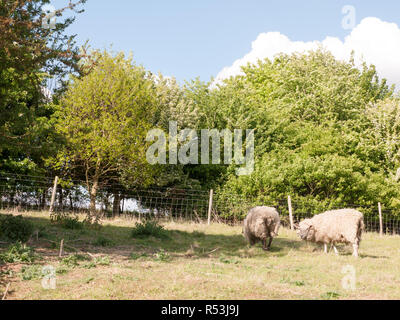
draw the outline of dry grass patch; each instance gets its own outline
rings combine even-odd
[[[151,237],[137,239],[129,236],[136,221],[123,219],[105,220],[101,229],[68,230],[49,223],[48,215],[41,213],[26,214],[42,232],[42,237],[29,243],[43,258],[37,263],[41,265],[49,264],[62,271],[56,274],[56,290],[43,289],[40,279],[21,280],[19,268],[14,265],[3,265],[0,270],[1,274],[0,291],[4,288],[6,282],[11,281],[8,299],[400,299],[400,236],[388,236],[380,237],[376,234],[364,234],[360,249],[360,259],[351,257],[351,248],[344,246],[339,247],[340,256],[336,256],[332,253],[325,255],[320,246],[300,241],[294,232],[281,228],[279,237],[273,240],[271,252],[264,252],[259,245],[250,248],[245,243],[240,225],[234,227],[221,224],[202,224],[171,222],[162,223],[168,234],[168,238],[162,239]],[[81,252],[88,252],[90,260],[77,260],[77,264],[65,267],[57,255],[59,247],[50,245],[47,239],[57,243],[62,239]],[[355,291],[342,288],[343,266],[352,266],[355,271]],[[102,246],[102,241],[95,241],[100,238],[110,240],[109,245]],[[66,256],[77,254],[71,248],[67,248]],[[12,275],[6,274],[6,270],[12,270]],[[2,245],[0,251],[6,250]]]

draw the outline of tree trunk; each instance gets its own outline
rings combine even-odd
[[[15,197],[15,192],[12,192],[10,195],[9,207],[13,207],[15,203],[14,199]]]
[[[59,195],[59,207],[62,212],[63,210],[63,197],[64,195],[63,190],[61,186],[60,185],[58,189]]]
[[[73,211],[74,209],[73,201],[72,192],[69,193],[70,206],[70,210]]]
[[[40,206],[41,210],[45,210],[46,205],[46,201],[47,189],[44,189],[41,195],[41,201]]]
[[[112,216],[114,217],[120,213],[120,204],[121,200],[120,193],[118,192],[114,192],[113,197],[114,195],[113,205],[113,209]]]
[[[96,206],[96,199],[98,188],[98,177],[95,176],[93,179],[93,183],[91,188],[90,191],[90,216],[92,217],[96,217],[96,221],[97,219]]]
[[[110,216],[110,207],[109,196],[108,192],[104,195],[103,199],[104,209],[107,216]]]

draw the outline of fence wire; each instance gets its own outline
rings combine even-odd
[[[209,191],[189,189],[167,188],[146,188],[125,189],[111,185],[107,185],[99,189],[96,200],[96,212],[101,217],[111,217],[122,216],[126,218],[157,218],[178,219],[197,222],[207,221],[210,201]],[[46,211],[50,209],[54,178],[35,177],[26,175],[0,174],[0,210],[5,212]],[[222,194],[214,191],[211,209],[211,220],[235,225],[241,222],[248,211],[254,206],[263,205],[275,207],[279,212],[282,226],[290,226],[289,219],[288,199],[274,199],[262,198],[254,199],[234,194]],[[295,223],[327,210],[343,208],[354,208],[363,212],[366,231],[373,232],[379,232],[380,226],[377,204],[361,205],[345,203],[327,204],[322,201],[298,199],[291,200],[293,219]],[[82,181],[64,181],[57,186],[53,208],[54,212],[61,212],[69,214],[88,213],[90,206],[90,199],[88,189]],[[395,210],[382,208],[382,229],[385,234],[400,234],[400,213]]]

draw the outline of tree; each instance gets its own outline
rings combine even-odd
[[[152,182],[154,173],[145,157],[148,144],[145,140],[147,132],[151,127],[156,104],[154,84],[148,72],[143,68],[135,65],[121,53],[114,56],[106,52],[100,53],[96,52],[96,64],[92,69],[89,74],[81,78],[73,77],[69,87],[61,101],[56,112],[57,124],[57,131],[66,137],[66,147],[58,156],[58,167],[73,168],[83,171],[90,196],[90,208],[89,221],[96,215],[96,198],[99,188],[110,182],[119,181],[125,185],[146,185]]]
[[[74,36],[68,36],[64,34],[66,28],[73,22],[75,18],[68,18],[63,21],[57,21],[54,29],[45,29],[41,23],[46,13],[42,10],[45,5],[49,4],[50,0],[20,0],[16,1],[6,0],[0,0],[0,152],[7,150],[7,152],[32,150],[32,140],[42,140],[37,138],[41,133],[37,122],[43,121],[48,115],[50,110],[46,109],[46,96],[43,88],[48,77],[56,77],[59,81],[67,72],[76,71],[79,54],[74,42]],[[73,9],[87,0],[80,0],[56,11],[58,19],[66,9]]]
[[[361,146],[366,149],[375,156],[375,158],[382,166],[388,175],[396,181],[400,180],[400,100],[397,98],[388,98],[368,105],[365,113],[369,121],[369,125],[368,129],[364,131],[363,139],[360,142]]]
[[[45,88],[52,78],[52,83],[62,83],[63,78],[67,72],[77,72],[77,64],[80,55],[74,41],[74,36],[65,35],[65,31],[75,18],[61,19],[62,13],[70,9],[78,13],[77,8],[87,0],[82,0],[69,3],[65,8],[61,8],[56,11],[56,23],[53,29],[44,28],[42,21],[45,15],[43,10],[50,0],[0,0],[0,171],[8,173],[42,176],[51,174],[46,166],[45,158],[57,151],[56,142],[58,138],[49,119],[54,110],[49,104],[49,90],[54,88]],[[39,198],[43,190],[37,189]]]
[[[389,180],[386,171],[382,170],[377,160],[382,159],[382,154],[374,152],[373,143],[361,145],[360,142],[371,127],[366,111],[369,105],[380,105],[383,100],[393,95],[393,88],[388,87],[385,80],[380,80],[374,67],[365,65],[360,69],[356,68],[353,62],[338,61],[330,53],[320,49],[303,54],[280,55],[273,60],[266,59],[243,67],[243,74],[229,79],[210,92],[212,99],[218,107],[207,107],[207,118],[212,119],[218,127],[255,128],[255,170],[252,175],[239,177],[234,174],[233,165],[228,168],[224,181],[219,183],[219,192],[228,197],[235,194],[251,199],[261,199],[265,202],[286,198],[288,194],[306,201],[313,200],[318,209],[336,204],[370,204],[377,201],[398,205],[398,201],[393,201],[400,195],[394,182]],[[391,116],[389,123],[393,123],[394,112]],[[391,130],[398,130],[391,126]],[[391,139],[387,131],[386,136]]]

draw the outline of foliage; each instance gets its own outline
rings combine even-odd
[[[92,245],[106,247],[113,246],[114,244],[115,243],[111,240],[103,236],[98,236],[95,241],[93,241]]]
[[[157,221],[153,220],[147,220],[142,223],[136,223],[135,227],[132,229],[131,233],[131,237],[136,238],[143,238],[152,236],[157,238],[164,239],[169,238],[168,232],[164,229],[164,227],[160,225]]]
[[[156,106],[154,85],[144,68],[133,65],[131,58],[126,59],[124,54],[120,53],[114,56],[106,52],[102,53],[94,52],[96,64],[89,74],[81,78],[72,78],[68,89],[57,107],[56,120],[57,131],[65,137],[67,142],[66,148],[59,153],[55,164],[57,168],[62,169],[70,168],[84,172],[84,178],[90,191],[91,211],[92,216],[96,213],[95,204],[97,191],[101,185],[113,181],[123,181],[128,185],[149,184],[152,180],[152,172],[146,160],[146,148],[148,143],[144,140],[152,122],[151,115]]]
[[[78,215],[73,217],[68,214],[58,213],[55,213],[51,214],[51,221],[61,226],[62,228],[74,230],[78,230],[83,229],[84,225],[84,223],[80,221],[79,220]]]
[[[321,297],[322,299],[329,300],[338,298],[340,295],[339,293],[335,292],[327,292],[321,295]]]
[[[298,201],[313,202],[314,213],[336,205],[370,205],[380,201],[392,208],[399,207],[399,185],[387,172],[398,168],[395,156],[399,145],[396,139],[397,101],[389,99],[394,93],[387,86],[385,80],[380,81],[373,66],[357,69],[352,62],[337,61],[329,52],[318,50],[304,54],[280,55],[272,61],[267,59],[243,68],[243,74],[227,80],[211,92],[212,100],[220,101],[219,108],[208,109],[208,118],[213,120],[213,126],[220,128],[255,128],[255,171],[249,176],[236,176],[233,165],[229,166],[222,180],[215,180],[221,203],[230,203],[227,199],[237,196],[246,201],[232,203],[232,210],[226,206],[224,217],[242,217],[246,212],[247,205],[259,202],[272,203],[290,196]],[[377,108],[387,116],[378,118]],[[386,132],[377,133],[378,128],[382,131],[384,123]],[[384,157],[393,153],[392,160]],[[378,140],[386,146],[376,144]]]
[[[165,251],[166,250],[161,249],[156,253],[154,255],[154,259],[157,261],[164,262],[168,262],[172,259],[171,258],[170,254]]]
[[[71,268],[75,267],[79,265],[79,261],[85,261],[90,259],[87,256],[79,254],[73,254],[71,255],[70,255],[61,259],[60,264],[65,266]]]
[[[387,99],[379,101],[373,104],[369,104],[366,108],[365,113],[369,122],[369,125],[360,142],[360,146],[372,157],[382,163],[386,174],[397,182],[400,177],[400,121],[400,98],[387,98]]]
[[[129,256],[129,259],[134,260],[135,260],[139,259],[143,257],[147,257],[147,254],[145,253],[141,253],[131,252]]]
[[[41,279],[43,276],[43,271],[42,273],[43,266],[39,265],[29,265],[25,266],[22,266],[20,275],[23,281],[24,280],[34,280]]]
[[[110,265],[111,261],[109,257],[110,256],[100,256],[102,257],[97,257],[93,259],[93,263],[96,265],[100,265],[105,266]]]
[[[90,213],[86,221],[97,220],[96,200],[107,199],[106,210],[111,213],[109,199],[113,197],[112,213],[117,215],[125,192],[140,187],[145,194],[151,186],[168,187],[165,197],[167,205],[175,201],[175,189],[216,189],[215,203],[224,219],[241,219],[250,206],[264,203],[275,204],[291,195],[297,210],[309,214],[339,206],[369,206],[379,201],[388,209],[400,209],[400,127],[399,100],[384,79],[379,79],[374,65],[357,67],[353,60],[341,62],[323,48],[305,53],[283,54],[244,66],[241,74],[226,80],[222,84],[206,83],[196,79],[181,85],[173,78],[153,75],[121,53],[115,54],[93,50],[89,55],[84,47],[79,55],[71,38],[63,35],[66,27],[72,23],[72,18],[59,23],[53,34],[40,29],[39,20],[41,7],[49,1],[4,1],[5,6],[0,10],[1,30],[8,35],[1,38],[0,63],[0,110],[3,116],[0,120],[0,171],[43,175],[48,167],[58,173],[65,193],[78,199],[90,198]],[[199,134],[201,129],[255,129],[255,169],[250,176],[237,176],[235,170],[240,164],[149,165],[145,156],[149,143],[145,138],[150,129],[159,128],[168,133],[169,121],[176,121],[178,129],[193,128]],[[64,76],[67,68],[72,74],[63,94],[57,95],[52,103],[44,98],[40,88],[49,75]],[[145,237],[154,234],[163,237],[156,227],[145,224],[136,225],[131,236]],[[12,203],[20,185],[16,178],[4,181],[5,193]],[[52,183],[47,181],[32,191],[42,200]],[[79,221],[72,219],[61,222],[64,227],[76,229],[82,226]],[[14,43],[21,34],[28,35],[23,46]],[[21,21],[21,29],[16,30],[11,21]],[[66,40],[71,40],[71,51],[65,52]],[[39,32],[39,42],[32,41],[34,32]],[[152,206],[144,198],[141,204],[146,208]],[[88,196],[81,191],[83,184],[89,192]],[[61,66],[52,68],[54,61],[61,62]],[[100,246],[108,241],[97,239]],[[19,141],[7,145],[4,141]]]
[[[32,263],[37,258],[34,253],[34,251],[32,248],[25,245],[20,242],[16,242],[16,243],[9,246],[6,252],[0,254],[0,262],[7,263],[13,263],[17,262],[22,263]]]
[[[5,215],[0,215],[0,237],[13,241],[17,241],[26,242],[29,238],[33,232],[34,227],[31,221],[25,219],[21,216]]]
[[[45,15],[43,10],[50,0],[23,0],[19,1],[7,0],[2,0],[0,6],[0,124],[0,170],[15,173],[23,173],[29,169],[26,165],[30,164],[33,172],[43,174],[44,164],[43,158],[55,153],[58,138],[49,119],[54,110],[49,105],[51,89],[63,88],[63,79],[67,72],[79,72],[77,64],[80,54],[74,40],[75,36],[65,34],[66,29],[73,23],[74,17],[62,19],[62,13],[70,9],[78,13],[83,11],[76,10],[87,0],[71,1],[67,7],[58,9],[56,15],[57,22],[54,29],[43,28],[42,21]]]

